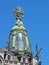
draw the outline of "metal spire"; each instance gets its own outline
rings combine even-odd
[[[17,19],[21,20],[23,16],[23,10],[19,7],[18,7],[14,9],[14,13],[16,17],[16,19]]]

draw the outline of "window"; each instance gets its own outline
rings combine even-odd
[[[10,57],[12,56],[8,55],[8,61],[10,61]]]
[[[6,54],[4,54],[4,59],[6,59]]]
[[[16,37],[17,36],[13,36],[12,45],[12,47],[15,47]]]
[[[22,33],[19,33],[18,36],[18,40],[19,42],[23,42],[22,35]]]
[[[25,58],[23,58],[23,62],[25,62]]]
[[[9,39],[10,43],[10,45],[9,43],[11,49],[12,46],[12,38],[13,40],[12,34]]]
[[[18,33],[18,42],[19,50],[23,51],[24,47],[23,37],[22,33]]]
[[[21,61],[21,57],[18,57],[18,60]]]
[[[29,58],[29,62],[31,62],[31,58]]]
[[[18,36],[16,36],[16,44],[15,45],[17,50],[18,46]]]
[[[25,57],[23,57],[20,59],[22,60],[20,61],[25,63],[25,59],[26,61]]]
[[[31,49],[30,42],[28,37],[26,37],[26,47],[29,52],[31,51]]]

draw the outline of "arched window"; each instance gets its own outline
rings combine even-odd
[[[23,62],[25,62],[25,58],[23,58]]]
[[[12,56],[8,55],[8,61],[10,61],[11,57]]]
[[[27,58],[23,57],[21,58],[21,62],[24,62],[25,64],[26,59]]]
[[[2,62],[0,58],[0,65],[2,65]]]

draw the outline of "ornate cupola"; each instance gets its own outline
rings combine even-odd
[[[28,55],[32,54],[31,49],[30,41],[28,36],[27,31],[24,26],[24,25],[21,20],[22,20],[23,16],[23,10],[19,7],[17,8],[15,8],[14,11],[15,16],[17,21],[16,22],[12,29],[11,28],[10,34],[8,40],[8,50],[13,53],[18,54],[22,54],[20,55],[24,54],[28,54]]]

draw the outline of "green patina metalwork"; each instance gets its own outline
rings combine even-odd
[[[31,48],[29,38],[25,27],[24,26],[24,25],[21,21],[21,20],[23,16],[23,10],[22,9],[18,7],[19,8],[15,8],[14,11],[14,13],[16,17],[17,21],[13,27],[10,33],[8,44],[10,46],[8,46],[10,51],[13,52],[18,53],[16,52],[20,53],[23,52],[21,53],[26,53],[24,52],[29,53],[31,54],[32,52],[31,53]]]

